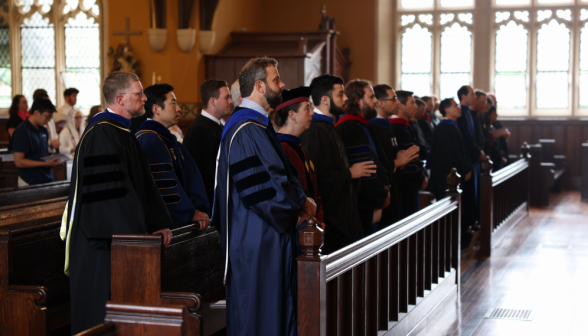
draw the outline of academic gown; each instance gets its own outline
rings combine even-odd
[[[130,120],[109,112],[104,112],[95,116],[86,128],[76,149],[73,164],[69,196],[61,231],[61,237],[66,240],[66,260],[65,271],[70,277],[71,309],[72,333],[75,334],[104,322],[106,301],[110,299],[111,270],[110,247],[112,234],[142,234],[151,233],[170,227],[172,222],[166,207],[153,180],[147,159],[135,137],[130,131]]]
[[[479,202],[478,187],[481,172],[479,158],[482,149],[478,144],[474,119],[470,111],[469,107],[461,105],[462,115],[457,121],[457,125],[462,135],[467,157],[468,157],[473,167],[472,178],[468,181],[462,181],[461,185],[463,193],[462,196],[462,234],[465,235],[468,227],[474,224],[474,222],[479,220]]]
[[[402,218],[405,218],[420,210],[419,194],[419,190],[426,176],[422,165],[418,157],[398,170],[397,168],[398,178],[398,188],[400,197],[402,201]],[[399,150],[405,150],[417,144],[414,133],[412,131],[407,120],[400,118],[390,118],[391,129],[397,140]]]
[[[402,203],[399,194],[396,169],[394,161],[396,158],[399,150],[396,138],[391,129],[390,123],[388,119],[378,118],[374,118],[369,121],[369,127],[380,143],[385,154],[388,160],[386,168],[388,173],[388,177],[390,186],[390,206],[383,210],[380,228],[382,228],[394,223],[402,219]]]
[[[427,160],[429,151],[430,151],[430,144],[426,141],[424,133],[420,126],[418,122],[414,122],[412,121],[410,122],[410,126],[412,129],[413,133],[415,137],[417,146],[420,148],[419,155],[419,159],[422,161]]]
[[[219,124],[203,115],[199,115],[190,125],[184,137],[183,143],[186,148],[196,163],[201,173],[209,203],[213,205],[216,168],[216,160],[221,140],[223,128]]]
[[[509,155],[508,146],[507,140],[503,137],[501,137],[497,139],[499,150],[507,160],[507,163],[501,166],[502,168],[510,163]],[[503,126],[500,121],[495,121],[493,124],[494,129],[501,129],[504,127]]]
[[[150,165],[151,172],[161,195],[173,220],[172,230],[190,224],[196,210],[206,213],[211,214],[209,203],[201,176],[195,162],[182,144],[178,142],[175,136],[159,122],[148,119],[138,129],[135,135],[145,154]]]
[[[301,144],[308,154],[310,159],[314,164],[317,180],[318,192],[321,202],[326,229],[324,235],[324,244],[322,248],[322,253],[327,255],[359,240],[364,236],[358,211],[357,194],[359,183],[358,179],[352,179],[344,144],[341,140],[333,123],[334,119],[325,115],[316,113],[312,117],[310,128],[300,135]]]
[[[227,315],[227,335],[296,335],[296,285],[292,238],[299,216],[307,199],[302,186],[298,181],[296,170],[288,160],[267,117],[251,109],[237,108],[225,126],[221,141],[212,221],[221,231],[221,245],[228,257],[226,279]],[[230,163],[228,160],[230,148]]]
[[[369,121],[364,116],[346,114],[336,123],[336,129],[345,146],[348,159],[351,165],[360,162],[373,161],[377,167],[376,172],[369,177],[361,177],[359,188],[357,195],[359,212],[364,233],[366,236],[378,230],[373,221],[374,210],[382,208],[389,194],[389,182],[386,169],[382,162],[387,162],[387,158],[383,152],[379,141],[368,127]]]
[[[447,186],[446,180],[452,168],[456,168],[462,179],[465,179],[466,174],[473,169],[472,165],[469,159],[466,155],[462,136],[455,121],[449,120],[444,120],[436,127],[433,138],[433,145],[430,156],[431,172],[428,188],[435,196],[439,200],[445,197]]]
[[[433,134],[436,126],[433,122],[430,117],[427,113],[425,113],[422,118],[418,120],[418,123],[423,134],[423,136],[425,140],[429,146],[429,151],[433,146]]]

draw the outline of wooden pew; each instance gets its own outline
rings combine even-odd
[[[173,238],[168,248],[163,247],[161,235],[113,235],[111,250],[111,299],[115,301],[149,304],[181,304],[187,306],[190,316],[187,321],[189,335],[209,335],[225,327],[226,323],[225,309],[212,309],[210,305],[226,297],[223,285],[224,260],[220,245],[220,235],[213,227],[201,231],[193,224],[173,231]]]
[[[522,157],[518,160],[500,170],[496,173],[492,173],[492,163],[489,159],[481,164],[481,175],[480,208],[480,249],[478,253],[483,256],[491,256],[492,246],[501,240],[508,231],[527,215],[529,211],[530,186],[529,161],[529,146],[521,148]]]
[[[387,331],[386,335],[399,335],[416,334],[424,327],[422,322],[436,311],[453,306],[458,302],[458,291],[460,279],[460,192],[457,188],[459,180],[454,169],[448,179],[448,196],[424,209],[355,243],[329,255],[321,255],[320,248],[323,243],[323,232],[311,221],[300,233],[300,243],[303,248],[303,255],[297,258],[298,270],[298,336],[351,334],[356,335],[376,335]]]
[[[5,187],[18,187],[18,176],[16,167],[14,163],[13,153],[6,153],[4,154],[0,154],[0,158],[2,158],[2,169],[3,175],[5,179]]]
[[[60,222],[46,224],[31,227],[8,229],[0,228],[0,336],[29,335],[51,335],[64,334],[69,335],[70,329],[69,279],[63,272],[65,249],[65,244],[59,237]]]
[[[11,228],[11,226],[9,225],[18,224],[18,227],[23,227],[24,223],[29,227],[61,220],[67,201],[67,197],[61,197],[55,199],[5,207],[0,207],[0,228]]]
[[[530,178],[532,182],[530,185],[530,206],[542,206],[549,205],[549,191],[556,181],[555,178],[555,164],[550,162],[543,162],[542,156],[543,152],[541,144],[536,144],[532,145],[528,145],[530,155],[529,166]]]
[[[552,192],[561,192],[561,183],[562,177],[566,170],[566,155],[555,155],[555,139],[540,139],[539,143],[542,147],[542,162],[553,163],[554,165],[554,177],[555,181],[553,185],[550,190]]]
[[[178,336],[184,336],[188,335],[186,322],[188,313],[185,306],[175,305],[158,305],[130,304],[114,302],[108,302],[106,305],[106,315],[104,323],[88,330],[77,334],[76,336],[134,336],[155,335]]]
[[[53,182],[49,183],[23,187],[9,188],[0,189],[0,207],[22,204],[40,201],[62,197],[68,197],[70,186],[70,181],[60,181],[58,182]]]
[[[588,143],[581,143],[581,202],[588,202]]]
[[[432,204],[435,202],[435,197],[431,192],[425,191],[419,191],[419,199],[420,209],[423,209]]]

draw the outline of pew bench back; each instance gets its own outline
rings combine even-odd
[[[0,207],[41,201],[61,197],[67,197],[70,189],[70,181],[60,181],[58,182],[54,182],[24,187],[8,188],[0,189]]]

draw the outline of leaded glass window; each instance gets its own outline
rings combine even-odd
[[[10,60],[9,26],[5,23],[0,26],[0,107],[8,107],[11,105],[12,97],[12,74]]]
[[[549,23],[543,23],[537,34],[537,62],[536,85],[536,107],[540,109],[564,109],[569,107],[569,88],[570,44],[570,31],[565,24],[561,23],[554,19],[550,19]]]
[[[402,57],[401,61],[402,65],[401,86],[402,90],[412,91],[419,95],[429,95],[431,91],[432,47],[432,34],[427,27],[423,27],[418,23],[407,29],[402,35]]]
[[[471,50],[472,35],[468,28],[460,26],[456,21],[451,26],[447,26],[441,34],[441,61],[440,68],[441,72],[440,77],[440,95],[443,99],[452,97],[457,98],[457,91],[461,86],[470,84],[471,60]]]
[[[61,72],[65,87],[76,87],[80,92],[78,95],[77,104],[83,108],[89,108],[100,103],[100,39],[99,25],[94,22],[94,18],[90,17],[83,13],[79,13],[75,18],[70,18],[65,25],[65,72]]]
[[[31,100],[34,91],[39,88],[45,89],[53,102],[55,102],[56,95],[55,68],[55,30],[53,24],[49,22],[49,18],[44,18],[40,13],[35,12],[30,19],[26,18],[21,26],[21,54],[22,94]]]
[[[580,46],[579,71],[580,69],[579,78],[579,104],[581,108],[588,108],[588,23],[586,23],[581,30],[580,37]]]
[[[522,109],[526,108],[527,95],[526,82],[528,50],[528,31],[523,26],[510,20],[506,25],[502,25],[496,33],[495,66],[495,86],[496,96],[500,98],[498,108],[511,109]]]

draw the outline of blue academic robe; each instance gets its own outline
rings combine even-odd
[[[300,213],[307,199],[302,186],[298,181],[295,169],[289,162],[267,117],[253,110],[237,108],[224,129],[220,148],[212,222],[221,230],[221,245],[227,256],[226,272],[227,324],[228,335],[296,335],[296,291],[295,264],[292,239]],[[234,138],[233,134],[243,125]]]
[[[159,122],[152,120],[147,120],[138,129],[136,135],[138,141],[146,155],[153,177],[173,221],[173,225],[170,229],[178,228],[187,225],[191,222],[196,210],[210,214],[210,207],[200,173],[195,162],[182,144],[178,142],[173,134]]]

